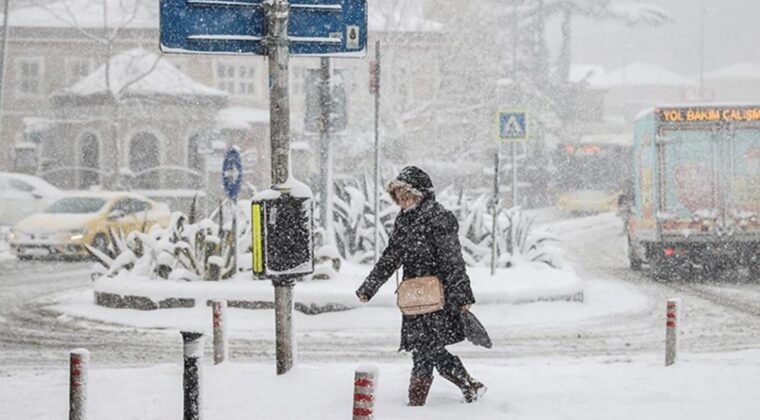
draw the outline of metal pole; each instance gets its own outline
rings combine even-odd
[[[512,46],[512,55],[513,59],[512,66],[512,78],[513,82],[516,82],[517,60],[518,31],[517,20],[518,22],[517,13],[517,0],[513,0],[512,32],[513,39]]]
[[[494,185],[493,208],[492,237],[492,247],[491,270],[491,277],[495,274],[496,261],[497,255],[496,232],[497,226],[497,212],[499,192],[499,146],[497,146],[494,157],[495,157],[494,166]]]
[[[374,202],[374,236],[373,241],[374,245],[373,250],[374,260],[375,264],[379,259],[379,233],[380,225],[379,218],[380,182],[379,167],[380,163],[379,150],[379,117],[380,95],[380,74],[381,68],[380,61],[381,57],[380,52],[380,40],[375,42],[375,72],[375,96],[374,100],[375,104],[374,127],[375,142],[374,147]]]
[[[6,63],[8,38],[9,32],[8,24],[9,6],[9,0],[4,0],[3,19],[3,40],[1,46],[2,50],[0,52],[0,138],[5,138],[2,132],[3,122],[4,90],[5,86],[4,81],[4,71]],[[0,150],[0,154],[2,154],[3,150]]]
[[[674,364],[677,358],[678,346],[678,340],[681,300],[678,298],[673,298],[667,300],[666,319],[666,354],[665,365],[668,366]]]
[[[69,398],[69,420],[86,420],[87,416],[87,399],[88,369],[90,354],[88,350],[84,349],[75,349],[70,352],[70,384],[69,389],[70,393]]]
[[[212,300],[212,316],[213,338],[214,360],[214,364],[219,364],[225,362],[229,356],[227,334],[227,300]]]
[[[319,93],[320,115],[319,119],[320,141],[320,155],[321,165],[320,169],[321,187],[321,208],[320,215],[325,232],[323,243],[325,245],[333,244],[332,215],[332,210],[331,147],[330,128],[331,122],[331,96],[330,87],[331,65],[329,57],[322,57],[320,60],[320,74]]]
[[[280,185],[287,181],[289,174],[289,107],[288,76],[289,57],[287,33],[290,5],[287,0],[274,0],[263,4],[267,4],[268,28],[267,42],[268,48],[270,91],[270,129],[271,151],[271,176],[273,185]]]
[[[374,417],[374,410],[375,392],[378,373],[376,366],[364,366],[358,368],[355,372],[354,387],[353,420],[372,420]]]
[[[270,123],[272,184],[277,186],[285,183],[289,176],[289,106],[288,75],[289,55],[287,34],[290,5],[287,0],[274,0],[264,3],[267,11],[268,27],[267,42],[268,48],[270,87]],[[287,279],[273,279],[275,307],[277,374],[284,374],[292,368],[294,341],[292,323],[294,278]]]
[[[201,372],[201,361],[203,353],[203,334],[199,332],[181,331],[183,342],[183,357],[184,361],[183,380],[183,393],[184,397],[183,420],[201,420],[201,386],[200,382]]]
[[[699,99],[701,102],[702,98],[704,75],[704,28],[706,7],[703,1],[701,5],[700,24],[700,53],[700,63],[699,86]]]
[[[517,145],[515,141],[511,141],[512,166],[512,195],[513,207],[518,205],[518,191],[517,164],[516,149]]]
[[[232,201],[232,234],[233,238],[232,245],[232,277],[237,273],[238,244],[237,218],[238,207],[237,204],[237,195]]]

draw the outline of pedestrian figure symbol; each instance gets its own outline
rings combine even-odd
[[[527,138],[526,121],[526,114],[523,112],[499,112],[499,139],[506,139],[521,140]]]

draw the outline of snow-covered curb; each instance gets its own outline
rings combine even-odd
[[[230,280],[215,282],[191,282],[157,279],[148,279],[121,275],[115,278],[103,278],[96,280],[94,288],[96,304],[107,307],[139,309],[185,308],[205,304],[212,299],[226,299],[231,307],[250,308],[272,308],[273,288],[269,281],[254,280],[243,274]],[[469,268],[473,290],[479,304],[518,303],[559,300],[568,301],[583,301],[583,281],[570,269],[557,270],[540,264],[525,264],[509,269],[498,270],[492,278],[487,268]],[[310,280],[297,283],[294,289],[295,308],[306,313],[317,313],[356,308],[359,303],[354,293],[371,267],[352,264],[344,264],[338,277],[331,280]],[[367,306],[395,307],[395,278],[392,277]]]

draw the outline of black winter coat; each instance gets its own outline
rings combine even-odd
[[[407,351],[432,349],[464,341],[464,325],[461,306],[475,302],[466,270],[458,237],[458,223],[456,217],[433,198],[429,196],[414,207],[403,211],[397,217],[388,244],[381,257],[367,278],[356,293],[371,298],[399,267],[403,265],[403,279],[433,275],[440,278],[444,287],[445,305],[444,309],[430,314],[403,316],[400,348]]]

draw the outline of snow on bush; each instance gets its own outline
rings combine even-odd
[[[352,262],[368,264],[373,261],[374,219],[373,185],[370,178],[358,179],[344,179],[335,184],[334,207],[335,242],[341,257]],[[498,267],[509,267],[520,261],[540,263],[559,268],[562,264],[561,257],[555,246],[557,238],[549,232],[535,229],[532,221],[518,208],[507,209],[499,208],[497,212],[496,241]],[[451,186],[442,190],[437,197],[442,204],[454,213],[459,221],[459,233],[465,261],[470,266],[490,265],[492,250],[493,213],[490,195],[484,193],[470,199],[463,190],[456,192]],[[399,209],[384,192],[380,197],[379,209],[380,213],[379,249],[384,249]],[[514,238],[511,231],[514,223],[515,229]]]
[[[193,215],[189,217],[179,212],[173,212],[168,227],[152,226],[149,232],[135,231],[126,236],[121,232],[111,232],[110,248],[105,251],[88,246],[90,252],[102,266],[98,274],[113,277],[124,271],[143,277],[184,280],[188,281],[225,279],[234,276],[234,266],[232,244],[234,239],[231,222],[222,223],[223,213],[221,206],[214,213],[220,218],[218,223],[208,218],[193,223]],[[238,261],[250,256],[251,239],[249,217],[238,208],[238,224],[237,228],[238,242]],[[250,265],[243,265],[238,269],[250,270]]]

